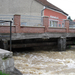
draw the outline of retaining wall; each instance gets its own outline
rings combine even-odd
[[[2,49],[0,49],[0,70],[3,71],[14,71],[14,61],[12,57],[13,55],[13,53]]]

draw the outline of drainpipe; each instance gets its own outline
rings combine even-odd
[[[45,5],[44,7],[41,11],[41,18],[43,16],[43,12],[46,8]]]
[[[45,5],[44,7],[41,11],[41,21],[43,27],[43,12],[46,8]]]

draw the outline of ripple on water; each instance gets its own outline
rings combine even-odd
[[[38,52],[24,53],[20,54],[22,53],[18,53],[13,56],[15,65],[15,67],[19,69],[23,74],[28,75],[75,75],[75,61],[74,56],[75,58],[75,51],[70,51],[58,52],[44,51],[40,51]]]

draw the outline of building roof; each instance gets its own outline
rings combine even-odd
[[[68,16],[68,14],[64,12],[64,11],[52,4],[46,0],[35,0],[48,8],[52,9],[56,11],[62,12],[64,14]]]

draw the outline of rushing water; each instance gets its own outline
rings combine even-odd
[[[19,53],[15,53],[13,57],[14,59],[15,67],[20,70],[23,74],[24,75],[75,75],[75,50],[68,50],[60,52],[58,51],[54,52],[56,51],[46,51],[40,50],[42,51],[27,52],[29,53],[23,52]]]

